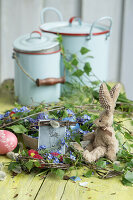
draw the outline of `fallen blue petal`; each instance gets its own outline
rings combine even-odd
[[[80,177],[74,176],[70,177],[71,180],[76,182],[77,181],[81,181]]]

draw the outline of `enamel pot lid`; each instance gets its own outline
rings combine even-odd
[[[14,51],[21,53],[30,54],[49,54],[56,53],[56,52],[60,51],[59,41],[58,43],[57,38],[58,37],[54,34],[48,33],[43,34],[39,31],[33,31],[32,33],[21,36],[16,39],[13,44]]]
[[[109,17],[103,17],[94,22],[95,23],[90,24],[83,22],[82,22],[80,18],[76,17],[72,17],[67,23],[66,21],[52,22],[46,23],[40,26],[41,31],[58,34],[72,36],[86,36],[90,37],[87,39],[91,39],[91,36],[93,35],[97,36],[96,35],[106,34],[107,38],[110,34],[110,32],[112,25],[112,19]],[[101,21],[105,21],[103,20],[107,21],[105,20],[109,21],[109,26],[106,26],[100,23]]]

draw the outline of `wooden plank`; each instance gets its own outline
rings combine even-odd
[[[96,177],[86,178],[82,176],[86,171],[87,170],[83,168],[80,170],[78,170],[78,175],[82,180],[81,182],[88,182],[87,188],[79,186],[79,182],[79,181],[75,183],[70,180],[67,183],[61,199],[62,200],[71,200],[69,199],[76,200],[82,200],[80,199],[86,200],[90,199],[97,200],[103,199],[108,200],[119,200],[119,199],[123,200],[128,199],[128,200],[132,200],[132,196],[133,188],[122,185],[122,184],[120,181],[120,177],[117,177],[109,179],[99,179]],[[72,173],[68,175],[76,175],[76,171],[72,171]]]
[[[42,180],[33,173],[29,174],[27,174],[23,173],[18,175],[13,178],[7,169],[7,167],[4,167],[3,172],[4,170],[7,174],[7,176],[5,180],[4,181],[0,181],[0,200],[34,200],[38,191],[40,188],[44,180]],[[4,157],[5,156],[0,156],[0,162],[6,162],[10,161],[10,160]]]
[[[60,200],[62,197],[63,192],[67,183],[68,182],[64,180],[60,180],[57,176],[56,178],[55,175],[51,174],[49,174],[47,178],[45,180],[35,200]]]

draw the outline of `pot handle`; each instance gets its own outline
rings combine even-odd
[[[110,33],[112,25],[112,18],[110,17],[105,17],[107,16],[103,17],[99,19],[92,23],[90,30],[89,36],[87,38],[89,41],[92,37],[93,35],[93,31],[92,33],[94,26],[95,28],[96,24],[104,20],[108,20],[110,24],[109,25],[109,29],[105,32],[107,32],[106,35],[106,39],[105,37],[106,41],[110,35]]]
[[[78,21],[79,25],[83,24],[82,23],[80,18],[78,17],[71,17],[69,20],[69,26],[72,26],[72,22],[74,21]]]
[[[65,82],[65,73],[64,71],[64,76],[59,78],[51,78],[41,79],[37,79],[35,80],[30,74],[26,72],[22,65],[20,63],[17,56],[16,55],[15,51],[12,56],[13,59],[15,59],[18,66],[25,75],[30,79],[38,86],[47,85],[47,86],[50,85],[54,85],[60,83],[64,84]]]
[[[48,85],[46,86],[50,85],[54,85],[60,83],[64,84],[65,82],[65,77],[63,76],[64,77],[56,78],[50,78],[42,79],[38,79],[37,78],[36,83],[37,86]]]
[[[35,33],[39,34],[41,36],[39,37],[41,40],[42,36],[42,33],[39,31],[32,31],[30,35],[30,39],[32,39],[32,35]]]
[[[48,7],[44,8],[41,12],[40,16],[41,22],[41,24],[44,24],[44,13],[49,10],[53,11],[57,14],[60,21],[63,21],[63,17],[60,11],[55,8],[51,7]]]

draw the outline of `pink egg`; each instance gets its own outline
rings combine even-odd
[[[12,132],[5,130],[0,130],[0,154],[5,154],[12,151],[16,148],[18,142],[17,138]]]

